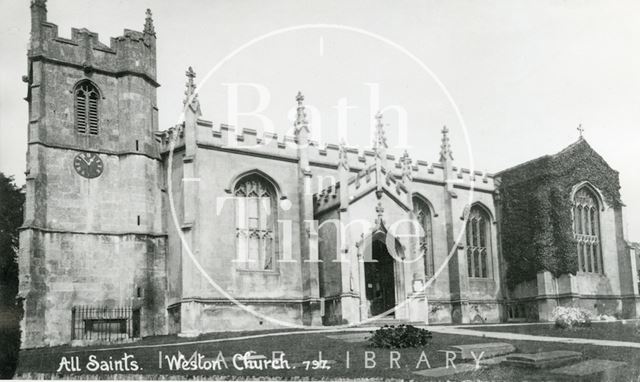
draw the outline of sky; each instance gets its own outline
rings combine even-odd
[[[71,37],[71,27],[85,28],[98,33],[103,44],[127,29],[142,30],[146,7],[152,10],[157,39],[160,127],[167,128],[178,122],[184,99],[185,70],[192,65],[197,74],[203,119],[290,134],[297,91],[304,92],[314,135],[320,141],[336,143],[341,136],[351,145],[363,148],[370,145],[373,114],[382,108],[391,154],[399,154],[406,148],[413,158],[437,162],[442,125],[449,127],[456,165],[494,173],[536,157],[557,152],[578,139],[577,125],[583,125],[585,138],[613,168],[619,171],[629,240],[640,241],[640,182],[637,169],[640,162],[640,22],[640,3],[635,1],[505,1],[413,1],[187,0],[182,2],[161,0],[104,1],[48,0],[48,20],[58,25],[60,37]],[[27,121],[26,86],[21,80],[27,69],[26,55],[30,26],[28,1],[0,0],[0,171],[15,176],[18,183],[24,183]]]

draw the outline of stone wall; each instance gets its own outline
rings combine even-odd
[[[21,232],[21,242],[26,244],[21,249],[20,259],[21,291],[26,299],[23,338],[23,348],[37,347],[45,344],[51,346],[67,343],[71,340],[71,309],[75,306],[86,306],[115,308],[129,306],[141,309],[141,335],[165,334],[165,265],[164,238],[138,234],[91,234],[41,231],[28,229]]]
[[[211,301],[204,299],[195,301],[191,300],[183,300],[181,304],[181,334],[190,334],[212,332],[257,330],[283,328],[289,325],[302,325],[303,319],[302,305],[300,301],[276,301],[268,299],[257,299],[252,301],[240,300],[240,305],[230,301],[222,299]]]
[[[73,67],[63,66],[47,62],[33,62],[32,76],[33,86],[38,85],[38,95],[42,96],[42,101],[34,99],[32,114],[33,120],[44,119],[30,125],[29,143],[43,143],[51,146],[103,152],[113,154],[140,154],[158,159],[158,149],[152,133],[157,130],[156,87],[141,78],[132,76],[114,77],[110,75],[98,73],[86,73]],[[74,102],[74,87],[81,80],[88,80],[97,86],[100,93],[98,104],[99,135],[77,134],[75,129]]]
[[[165,240],[160,217],[158,177],[158,162],[145,156],[133,155],[129,156],[101,155],[105,168],[101,176],[91,180],[80,177],[73,168],[73,161],[76,151],[33,146],[29,150],[31,168],[27,187],[34,188],[32,195],[33,213],[27,216],[21,236],[20,260],[21,264],[21,295],[26,298],[24,347],[64,343],[70,340],[70,321],[71,307],[79,305],[104,306],[138,305],[143,307],[143,334],[164,334],[165,280]],[[137,288],[141,290],[142,300],[136,300]]]
[[[189,334],[234,328],[242,322],[244,329],[259,329],[267,326],[266,320],[254,317],[237,306],[228,306],[226,297],[233,297],[261,311],[268,310],[282,319],[302,324],[303,282],[301,272],[300,232],[303,228],[300,219],[297,169],[297,163],[291,160],[283,161],[229,152],[200,146],[191,156],[184,148],[177,148],[172,164],[165,155],[165,167],[171,165],[173,170],[172,193],[164,198],[166,212],[164,217],[169,239],[168,263],[173,265],[169,273],[169,296],[171,303],[180,306],[180,315],[173,314],[180,323],[180,333]],[[248,270],[239,263],[236,248],[236,210],[232,191],[234,184],[246,174],[255,171],[262,172],[277,190],[278,220],[282,221],[277,228],[275,260],[274,268],[270,270]],[[173,198],[178,220],[178,227],[186,236],[197,265],[183,247],[176,229],[176,222],[169,212],[169,196]],[[186,221],[185,208],[191,209],[191,223]],[[290,208],[280,208],[281,202],[286,200],[290,204]],[[183,181],[182,177],[191,177],[199,180],[188,182]],[[192,174],[186,174],[186,165],[193,166]]]
[[[196,237],[195,246],[192,250],[207,274],[220,286],[235,297],[254,298],[301,298],[302,286],[300,271],[301,258],[299,241],[301,225],[299,215],[299,203],[296,164],[240,155],[205,149],[199,149],[196,155],[196,163],[198,182],[197,214],[195,231]],[[275,259],[286,260],[284,252],[289,250],[292,262],[276,261],[273,270],[265,271],[249,271],[243,270],[242,264],[237,262],[236,241],[236,204],[231,200],[233,183],[246,173],[255,170],[261,171],[272,179],[278,192],[276,202],[286,199],[292,203],[289,210],[277,206],[278,220],[291,223],[291,230],[283,224],[279,224],[275,243],[279,244],[276,249]],[[211,287],[197,272],[191,280],[185,280],[183,287],[183,298],[194,297],[223,297],[220,292]]]

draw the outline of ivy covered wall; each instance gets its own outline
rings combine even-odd
[[[557,276],[568,273],[575,274],[578,268],[576,243],[573,238],[571,190],[579,182],[588,181],[601,191],[608,207],[620,208],[621,204],[618,172],[610,168],[601,156],[594,151],[583,138],[557,154],[536,159],[497,174],[501,182],[499,186],[501,215],[501,235],[503,256],[507,264],[507,284],[510,289],[521,282],[535,279],[538,272],[546,270]]]

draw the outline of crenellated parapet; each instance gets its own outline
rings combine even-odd
[[[297,145],[295,137],[291,136],[266,132],[262,134],[253,129],[239,128],[225,124],[214,124],[211,120],[197,119],[197,142],[199,146],[283,160],[288,161],[295,161],[297,154]],[[454,187],[469,188],[473,185],[476,190],[493,192],[495,188],[494,183],[494,175],[488,172],[476,170],[472,171],[468,169],[451,165],[452,173],[449,177]],[[308,157],[311,168],[319,167],[337,170],[341,161],[339,145],[331,143],[322,144],[312,140],[308,144]],[[417,182],[444,185],[445,171],[443,164],[437,161],[428,161],[419,159],[413,161],[410,165],[412,181]],[[377,153],[373,150],[363,149],[346,146],[345,151],[345,160],[353,176],[375,163]],[[403,170],[400,158],[390,154],[386,154],[386,168],[396,179],[401,179],[403,175]],[[160,149],[165,152],[169,150],[169,146],[165,144]],[[176,144],[176,149],[181,145]]]
[[[453,165],[453,157],[446,126],[443,130],[442,144],[439,161],[411,160],[406,153],[400,157],[388,154],[381,113],[376,114],[376,127],[373,148],[363,149],[330,143],[321,143],[307,138],[309,127],[303,103],[304,97],[299,93],[296,98],[298,104],[293,136],[257,131],[253,129],[232,126],[225,124],[216,124],[211,121],[200,118],[201,112],[191,75],[191,67],[186,75],[191,79],[188,86],[187,97],[190,97],[192,108],[198,117],[193,126],[198,147],[296,163],[300,161],[300,148],[304,146],[303,158],[309,167],[310,175],[326,176],[333,173],[337,178],[340,166],[346,168],[350,186],[357,188],[359,184],[367,182],[373,174],[384,179],[379,179],[378,184],[386,182],[388,187],[400,189],[391,193],[407,193],[408,183],[425,183],[447,187],[452,195],[456,195],[454,189],[473,189],[483,192],[495,193],[494,175],[484,171],[472,170]],[[333,197],[328,196],[337,190],[331,189],[315,196],[323,203],[332,203]],[[176,134],[170,132],[159,141],[161,145],[160,151],[166,154],[170,148],[168,137]],[[177,139],[174,149],[179,150],[184,143]],[[304,134],[304,144],[299,142]],[[349,190],[349,196],[355,195]]]
[[[31,7],[32,11],[32,26],[30,44],[28,56],[31,61],[41,60],[83,69],[87,73],[95,72],[118,76],[125,75],[139,75],[157,87],[156,72],[156,38],[150,11],[148,11],[143,32],[125,29],[123,35],[111,38],[108,46],[99,40],[98,34],[85,28],[71,28],[71,38],[65,38],[58,35],[58,25],[46,21],[46,9],[45,2],[40,0],[34,0]]]

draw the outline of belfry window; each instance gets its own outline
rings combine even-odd
[[[434,276],[434,258],[432,240],[432,220],[431,222],[432,215],[429,207],[423,199],[414,196],[413,201],[414,213],[419,225],[422,229],[422,234],[419,239],[419,250],[421,255],[423,256],[425,268],[425,274],[429,276]]]
[[[490,250],[490,219],[486,212],[477,206],[473,206],[470,210],[466,228],[466,244],[468,272],[468,277],[479,278],[490,278],[489,262]]]
[[[84,81],[76,86],[74,94],[75,100],[75,123],[76,131],[81,134],[98,135],[99,129],[99,116],[98,112],[99,102],[99,93],[96,87],[89,81]]]
[[[234,194],[236,198],[236,228],[237,260],[240,264],[240,268],[251,270],[273,270],[275,266],[274,261],[277,214],[276,205],[276,193],[270,183],[258,175],[250,175],[236,183]]]
[[[578,269],[583,272],[596,273],[604,273],[600,241],[600,225],[599,212],[600,206],[598,200],[592,190],[587,187],[583,187],[575,193],[573,203],[573,227],[574,237],[577,246],[578,262]]]

